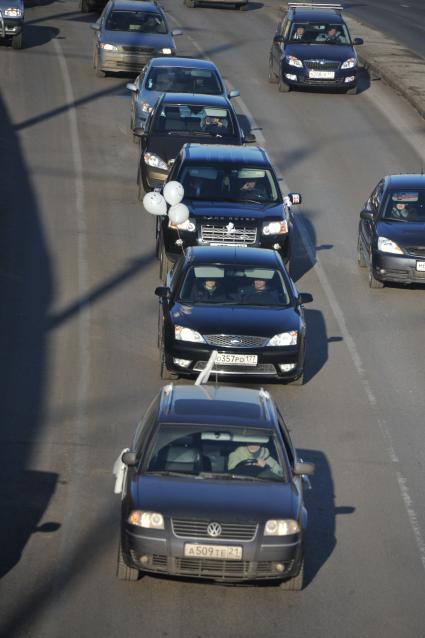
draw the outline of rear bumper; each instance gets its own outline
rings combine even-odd
[[[404,255],[393,255],[377,252],[373,255],[372,265],[375,278],[383,282],[406,283],[414,283],[425,284],[425,271],[417,271],[417,263],[421,262],[425,263],[425,258],[417,258]]]

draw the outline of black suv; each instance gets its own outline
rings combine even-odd
[[[215,386],[182,386],[166,385],[153,401],[139,423],[130,449],[123,450],[114,465],[115,493],[122,493],[121,536],[118,556],[117,577],[122,580],[137,580],[143,572],[234,582],[272,579],[286,590],[301,590],[303,585],[304,539],[308,519],[303,492],[315,467],[299,458],[281,414],[267,391]]]
[[[158,287],[155,292],[160,298],[159,340],[161,351],[161,373],[163,378],[170,378],[170,372],[182,375],[193,375],[204,370],[212,352],[218,350],[213,371],[220,375],[258,376],[277,378],[285,382],[303,383],[306,323],[304,319],[303,304],[313,300],[310,294],[299,294],[289,276],[277,251],[248,248],[216,247],[190,247],[167,276],[167,286]]]
[[[360,215],[357,250],[357,259],[360,267],[368,267],[370,288],[382,288],[385,282],[412,283],[425,283],[425,176],[418,174],[400,174],[387,176],[380,180],[361,211]]]
[[[228,98],[223,95],[165,93],[158,101],[154,109],[149,115],[144,128],[140,130],[141,150],[138,175],[139,199],[142,199],[144,194],[142,188],[146,191],[162,186],[166,180],[170,169],[184,143],[195,141],[212,144],[222,144],[241,145],[246,141],[256,141],[253,135],[245,136],[240,126],[235,112]]]
[[[347,27],[341,15],[342,5],[322,4],[307,6],[303,3],[288,3],[288,12],[280,24],[274,37],[269,57],[269,82],[279,84],[279,91],[288,92],[292,87],[341,88],[352,94],[357,93],[358,69],[358,61],[356,52],[353,46],[363,44],[362,38],[356,38],[352,41]]]
[[[162,265],[169,259],[174,262],[182,247],[193,245],[220,245],[261,247],[279,250],[285,263],[289,262],[291,250],[291,234],[293,223],[290,204],[301,202],[301,194],[290,193],[284,201],[271,162],[265,150],[259,147],[240,147],[217,145],[186,144],[181,151],[170,173],[168,180],[175,180],[183,184],[185,194],[183,200],[190,210],[190,219],[179,227],[171,225],[167,217],[163,217],[159,234],[158,251]]]

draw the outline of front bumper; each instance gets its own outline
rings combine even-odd
[[[276,347],[250,348],[226,348],[204,344],[173,340],[171,347],[166,349],[170,365],[169,369],[181,375],[196,375],[205,368],[213,350],[227,354],[250,355],[256,355],[258,359],[257,365],[253,366],[216,364],[211,371],[220,375],[246,376],[277,378],[283,381],[290,381],[299,377],[303,373],[304,357],[304,348],[303,341],[295,346],[289,346],[284,348]],[[174,359],[190,360],[190,364],[186,367],[177,364]],[[279,365],[289,365],[295,366],[289,371],[285,372],[281,371]]]
[[[159,52],[146,53],[126,52],[121,50],[117,51],[106,51],[98,47],[97,51],[98,59],[98,69],[107,72],[132,72],[136,73],[140,72],[149,61],[154,57],[162,57]]]
[[[301,87],[331,88],[350,89],[357,85],[358,77],[358,67],[343,70],[339,69],[335,70],[335,76],[331,79],[318,79],[309,77],[309,69],[295,67],[289,64],[283,63],[281,73],[284,82],[292,87],[300,86]]]
[[[397,283],[414,283],[425,284],[425,271],[421,271],[417,270],[417,266],[418,262],[425,263],[425,255],[423,258],[404,255],[394,255],[380,252],[376,252],[373,256],[372,262],[373,272],[376,279],[385,282],[385,281]]]
[[[18,35],[22,32],[24,23],[24,18],[10,18],[4,17],[4,29],[2,24],[0,21],[0,39],[12,37]]]
[[[252,541],[233,542],[188,538],[178,538],[170,531],[139,530],[127,524],[122,534],[122,546],[124,559],[128,565],[142,571],[167,575],[192,577],[227,582],[233,582],[290,578],[298,574],[302,559],[302,541],[299,535],[286,538],[286,543],[277,537],[264,538],[260,540],[256,538]],[[215,545],[234,545],[242,547],[242,560],[230,560],[184,557],[184,547],[188,543]]]

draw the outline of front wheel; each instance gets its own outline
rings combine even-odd
[[[358,89],[357,84],[356,86],[349,88],[346,92],[347,95],[356,95],[358,93]]]
[[[280,588],[286,591],[301,591],[303,587],[304,575],[304,561],[303,559],[298,575],[291,579],[285,580],[280,583]]]
[[[23,45],[23,31],[20,32],[20,33],[12,37],[12,47],[16,50],[21,49]]]
[[[279,92],[284,93],[288,93],[291,89],[291,87],[283,81],[282,77],[280,75],[279,79],[278,88]]]
[[[357,261],[358,265],[360,268],[364,268],[367,266],[367,262],[363,254],[363,253],[361,245],[360,237],[358,237],[357,248]]]
[[[178,378],[177,374],[169,370],[167,363],[170,364],[169,357],[165,354],[164,341],[162,337],[161,341],[160,358],[161,356],[160,363],[160,375],[162,380],[170,381],[175,380]]]
[[[384,287],[384,283],[380,280],[376,279],[373,273],[373,269],[372,264],[369,264],[369,274],[368,272],[369,287],[372,289],[381,289]]]
[[[89,0],[81,0],[80,3],[80,11],[83,13],[89,13],[90,11],[90,7],[88,1]]]
[[[289,381],[288,384],[297,386],[301,386],[304,385],[304,369],[301,374],[301,375],[294,379]]]
[[[272,60],[270,56],[269,58],[268,71],[268,79],[269,83],[274,84],[278,83],[278,79],[274,73],[273,70]]]
[[[140,577],[140,572],[138,569],[130,567],[125,563],[122,551],[121,541],[120,540],[118,551],[117,562],[116,575],[119,580],[132,581],[137,581]]]

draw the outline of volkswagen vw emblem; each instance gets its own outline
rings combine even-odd
[[[231,234],[231,233],[235,232],[235,227],[233,223],[231,222],[230,222],[226,225],[227,233],[227,234]]]
[[[207,528],[207,532],[209,536],[213,537],[217,537],[221,535],[222,531],[221,525],[216,522],[212,522],[208,524]]]

